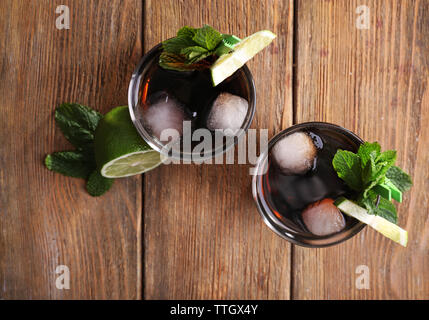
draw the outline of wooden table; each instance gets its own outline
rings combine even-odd
[[[429,0],[235,0],[221,1],[213,0],[41,1],[0,0],[0,149],[0,299],[304,299],[429,299],[429,149]],[[223,31],[243,37],[262,29],[270,29],[279,36],[272,45],[248,63],[256,82],[258,108],[251,128],[268,128],[270,137],[295,123],[315,120],[336,123],[352,130],[366,140],[378,140],[384,149],[398,149],[398,163],[413,176],[414,187],[399,207],[399,224],[409,231],[409,246],[405,249],[367,228],[349,241],[330,248],[310,249],[293,245],[279,238],[264,225],[253,203],[248,165],[166,165],[144,175],[116,181],[111,192],[99,198],[92,198],[84,191],[84,181],[61,176],[45,169],[43,159],[46,153],[70,148],[54,122],[53,110],[61,101],[81,102],[105,113],[114,106],[127,104],[127,89],[132,72],[143,53],[184,25],[201,26],[205,22]],[[66,4],[70,10],[70,29],[56,29],[56,6]],[[61,290],[56,287],[56,267],[64,264],[70,269],[70,288]],[[369,267],[369,289],[357,289],[356,284],[361,264]],[[365,29],[364,11],[356,11],[361,4],[369,9],[369,29]]]

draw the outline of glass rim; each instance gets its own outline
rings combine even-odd
[[[330,235],[322,236],[311,235],[309,232],[299,232],[289,227],[277,218],[274,213],[270,208],[260,191],[260,186],[263,175],[259,172],[267,165],[268,155],[273,145],[283,137],[294,132],[311,127],[330,129],[334,130],[343,134],[355,141],[358,146],[364,142],[361,138],[351,131],[338,125],[326,122],[305,122],[290,127],[281,131],[270,139],[266,150],[263,151],[258,158],[255,173],[252,180],[252,192],[258,211],[264,222],[269,228],[282,238],[294,244],[305,247],[318,248],[326,247],[335,245],[345,241],[351,238],[360,232],[367,225],[357,220],[351,227]]]
[[[131,119],[135,127],[139,134],[152,149],[160,153],[164,156],[177,160],[192,161],[194,153],[181,150],[170,153],[165,151],[164,144],[154,137],[146,130],[141,122],[137,117],[134,109],[138,104],[138,98],[141,81],[144,71],[146,65],[159,53],[162,43],[159,43],[149,50],[140,60],[132,74],[128,90],[128,108]],[[253,120],[256,109],[256,90],[253,77],[247,65],[244,65],[235,72],[242,70],[244,77],[249,89],[249,105],[247,113],[242,125],[237,134],[232,136],[232,139],[225,139],[227,142],[204,153],[203,157],[199,152],[198,157],[198,161],[203,161],[211,159],[224,153],[237,144],[239,140],[249,128]]]

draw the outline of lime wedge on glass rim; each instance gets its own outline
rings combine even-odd
[[[405,247],[407,246],[408,239],[408,235],[407,231],[401,228],[395,224],[379,216],[368,214],[367,210],[361,207],[355,203],[342,197],[335,201],[335,205],[343,212],[348,215],[355,218],[360,221],[370,226],[377,231],[381,233],[385,236],[394,241]]]
[[[149,145],[140,137],[131,120],[127,106],[121,106],[113,109],[105,115],[98,125],[95,134],[94,142],[95,150],[95,158],[102,176],[109,178],[117,178],[126,177],[143,173],[157,167],[161,162],[160,154],[149,147]]]
[[[228,77],[232,75],[235,71],[242,67],[246,62],[252,58],[259,52],[266,47],[276,38],[275,34],[268,30],[264,30],[255,33],[244,39],[234,46],[234,51],[228,54],[223,55],[217,59],[215,63],[211,67],[211,73],[213,85],[216,86]]]

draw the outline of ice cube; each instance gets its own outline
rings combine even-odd
[[[292,175],[293,174],[304,174],[313,167],[314,162],[317,152],[317,150],[310,136],[303,132],[297,132],[286,136],[276,143],[271,150],[271,154],[275,162],[284,174]]]
[[[181,136],[183,132],[183,121],[188,120],[185,114],[183,106],[172,96],[165,93],[155,93],[156,100],[145,110],[143,111],[142,116],[145,126],[152,135],[159,139],[161,138],[161,134],[163,130],[170,129],[176,130],[178,134],[177,138]]]
[[[334,199],[327,198],[320,201],[318,201],[308,206],[302,213],[302,218],[307,229],[312,233],[319,236],[323,236],[335,233],[341,231],[345,226],[345,221],[344,217],[337,207],[334,204]]]
[[[248,102],[242,97],[225,92],[218,95],[213,104],[207,119],[207,128],[211,130],[220,129],[224,130],[225,134],[235,134],[241,127],[246,117],[248,109]]]

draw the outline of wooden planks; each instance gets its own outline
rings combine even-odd
[[[309,249],[295,247],[293,261],[293,299],[429,299],[429,201],[425,191],[429,186],[429,153],[426,146],[429,135],[428,121],[429,117],[429,19],[429,1],[316,1],[298,0],[297,5],[296,53],[297,63],[295,89],[296,97],[295,120],[299,122],[318,120],[336,123],[354,131],[366,140],[378,140],[385,149],[398,149],[398,164],[412,174],[414,182],[412,192],[407,194],[403,203],[399,205],[399,224],[409,231],[409,246],[405,249],[367,228],[357,236],[343,244],[327,249]],[[358,290],[355,285],[356,269],[360,265],[368,265],[370,273],[370,290]],[[367,5],[370,10],[370,30],[360,30],[355,27],[356,9],[360,5]]]
[[[55,29],[55,2],[0,1],[0,63],[0,255],[0,299],[111,299],[141,298],[143,281],[145,298],[206,299],[418,299],[429,298],[429,205],[425,190],[429,188],[429,153],[425,145],[429,137],[429,46],[429,4],[427,0],[335,1],[304,0],[222,1],[218,0],[156,1],[67,1],[71,15],[71,30]],[[175,165],[161,167],[144,176],[144,200],[140,177],[117,180],[111,192],[99,199],[90,198],[84,190],[84,181],[63,177],[45,170],[42,161],[47,153],[70,148],[53,122],[53,108],[63,101],[81,102],[104,112],[114,106],[126,104],[126,94],[130,75],[142,52],[141,37],[145,42],[144,52],[160,41],[169,37],[184,24],[197,26],[208,23],[223,31],[245,36],[261,29],[270,29],[279,35],[272,46],[248,64],[254,76],[257,88],[257,113],[251,128],[267,128],[271,136],[295,122],[319,120],[340,124],[354,131],[367,140],[379,140],[385,148],[398,149],[398,163],[413,175],[414,187],[399,207],[399,223],[409,231],[409,248],[403,249],[369,229],[343,244],[328,249],[309,249],[293,246],[273,234],[259,218],[251,197],[249,165]],[[57,290],[55,267],[65,264],[71,271],[71,290]],[[370,10],[370,30],[359,30],[355,27],[356,7],[366,4]],[[358,290],[355,285],[358,265],[368,265],[370,273],[370,290]],[[144,206],[144,235],[145,263],[141,262],[141,222],[142,202]],[[295,48],[295,78],[292,82],[293,44]],[[292,111],[292,83],[295,96],[295,105]]]
[[[110,299],[139,298],[141,290],[140,228],[141,214],[141,177],[116,181],[110,193],[98,199],[90,197],[84,189],[83,181],[64,177],[49,171],[43,167],[43,158],[47,153],[71,148],[54,125],[53,112],[56,105],[65,101],[77,101],[105,112],[114,106],[127,104],[126,95],[131,72],[141,55],[141,19],[142,5],[140,1],[67,1],[70,11],[70,30],[57,30],[55,26],[57,3],[47,1],[1,1],[0,44],[0,94],[2,98],[0,124],[0,299],[42,299],[85,298]],[[57,265],[67,265],[70,270],[70,290],[58,290],[54,284],[57,276],[55,272]]]
[[[290,280],[290,245],[272,233],[263,223],[256,210],[251,193],[251,178],[248,172],[249,166],[239,165],[170,165],[161,167],[145,175],[144,224],[145,270],[144,297],[148,299],[288,299]],[[206,22],[225,33],[230,32],[242,37],[262,29],[269,29],[280,35],[271,47],[258,55],[249,65],[255,79],[257,90],[257,113],[251,128],[268,128],[271,135],[292,123],[291,90],[293,1],[259,1],[257,10],[253,1],[161,1],[146,0],[144,10],[145,30],[144,34],[145,52],[164,39],[174,36],[176,31],[184,25],[200,26]]]

